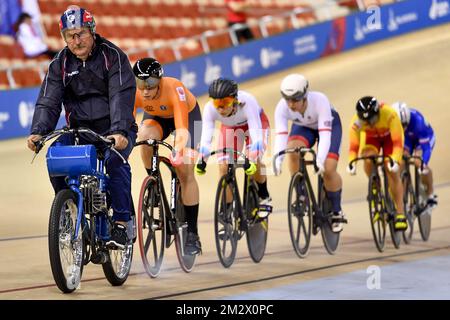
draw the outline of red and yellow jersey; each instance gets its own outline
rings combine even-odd
[[[379,120],[372,126],[360,120],[356,113],[353,117],[350,124],[350,130],[349,137],[350,141],[349,150],[349,163],[358,156],[360,147],[364,148],[366,144],[366,141],[375,140],[383,141],[389,138],[392,142],[392,154],[389,155],[397,162],[400,163],[402,158],[404,143],[404,134],[401,122],[395,110],[386,104],[380,104]]]
[[[163,77],[160,82],[158,91],[155,98],[151,99],[145,98],[142,95],[140,90],[136,90],[136,97],[134,109],[135,116],[138,108],[142,109],[148,114],[164,118],[174,118],[175,128],[178,129],[188,129],[188,113],[196,106],[196,98],[178,79],[169,77]]]

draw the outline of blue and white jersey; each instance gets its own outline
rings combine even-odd
[[[423,115],[416,109],[410,108],[411,116],[410,121],[408,125],[405,130],[405,149],[412,153],[414,149],[422,149],[423,154],[422,156],[425,163],[428,164],[431,156],[431,152],[433,148],[435,143],[435,139],[434,132],[431,126],[425,119]]]

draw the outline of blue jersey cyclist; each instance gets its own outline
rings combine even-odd
[[[414,154],[422,157],[424,164],[423,169],[419,168],[419,171],[422,177],[422,181],[426,187],[428,197],[427,204],[430,209],[433,209],[437,204],[437,195],[434,193],[432,172],[429,163],[435,143],[435,137],[433,129],[429,123],[425,119],[423,115],[417,110],[407,106],[406,102],[395,102],[392,106],[398,113],[402,123],[404,130],[405,141],[404,146],[404,153],[408,155]]]

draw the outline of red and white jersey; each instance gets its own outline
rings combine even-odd
[[[212,138],[214,133],[215,121],[219,121],[224,125],[228,127],[238,127],[248,125],[249,131],[252,141],[263,141],[262,132],[262,127],[260,115],[262,110],[254,96],[247,92],[239,90],[237,98],[238,98],[239,104],[233,114],[227,117],[222,116],[218,113],[211,100],[205,105],[202,115],[202,134],[200,146],[210,148]]]
[[[275,147],[275,153],[286,149],[288,138],[288,121],[290,120],[297,125],[310,128],[319,131],[319,140],[317,156],[317,160],[323,164],[325,160],[330,147],[331,139],[332,122],[333,118],[331,113],[332,107],[327,97],[321,92],[310,91],[307,95],[307,107],[303,115],[299,112],[293,111],[289,108],[285,99],[283,97],[278,103],[275,112],[276,138]]]

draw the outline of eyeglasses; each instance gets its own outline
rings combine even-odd
[[[84,40],[88,38],[90,34],[90,32],[86,30],[83,30],[78,33],[74,33],[74,34],[70,36],[66,34],[64,37],[66,42],[69,44],[71,44],[75,42],[75,36],[77,36],[78,37],[80,41]]]
[[[235,98],[233,97],[225,97],[227,98],[217,99],[212,99],[214,107],[217,108],[226,108],[232,106],[235,100]]]
[[[155,88],[159,85],[160,81],[160,79],[152,77],[148,77],[148,78],[144,80],[142,79],[136,78],[136,83],[138,88],[142,90],[146,89],[150,89],[150,90]]]

